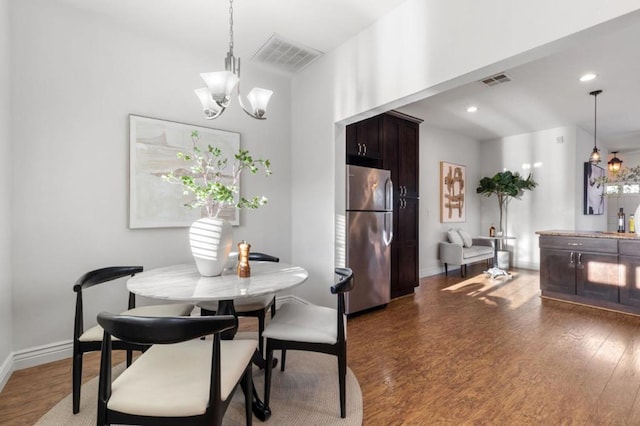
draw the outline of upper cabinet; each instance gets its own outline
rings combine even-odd
[[[380,129],[381,116],[378,116],[356,123],[346,126],[346,146],[347,164],[378,168],[382,167]]]

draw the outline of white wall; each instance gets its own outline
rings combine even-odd
[[[606,215],[583,215],[583,164],[592,149],[585,149],[585,142],[589,135],[579,128],[571,126],[550,129],[533,133],[517,135],[481,143],[482,176],[492,176],[499,171],[507,169],[525,176],[531,171],[538,186],[532,191],[526,191],[521,200],[513,200],[509,203],[507,234],[517,237],[512,260],[516,267],[539,269],[538,238],[534,232],[554,229],[575,230],[605,230]],[[483,200],[483,209],[482,220],[484,229],[491,223],[498,223],[499,210],[496,198],[491,197]]]
[[[10,363],[9,359],[12,351],[12,297],[11,278],[12,274],[11,261],[11,173],[12,163],[11,159],[10,102],[10,37],[9,0],[0,0],[0,94],[0,146],[0,391],[9,375]]]
[[[300,295],[318,303],[332,303],[327,289],[333,277],[334,253],[339,247],[335,240],[335,216],[341,213],[335,200],[344,199],[344,186],[340,184],[342,169],[334,166],[339,151],[344,151],[343,125],[413,101],[501,70],[507,65],[516,66],[568,43],[578,43],[591,35],[589,30],[555,44],[557,40],[637,9],[637,0],[620,0],[604,4],[597,0],[514,2],[500,0],[443,2],[438,0],[407,0],[396,9],[334,51],[320,59],[294,78],[292,102],[293,106],[292,135],[293,158],[292,175],[292,245],[293,261],[311,270],[314,283],[297,288]]]
[[[481,229],[481,197],[474,191],[480,179],[480,144],[476,140],[448,131],[423,125],[420,128],[420,180],[419,263],[421,277],[442,273],[444,269],[438,258],[438,242],[447,240],[446,233],[450,228],[461,228],[473,235],[487,235],[488,229]],[[459,164],[466,166],[465,202],[466,208],[466,222],[456,223],[441,223],[439,207],[440,161],[444,161]]]
[[[258,86],[272,88],[274,92],[267,121],[249,119],[234,101],[221,118],[210,122],[204,119],[193,89],[202,86],[198,73],[222,68],[224,52],[195,52],[166,40],[138,33],[110,22],[107,17],[94,15],[49,0],[22,0],[14,2],[12,22],[14,28],[14,74],[13,88],[15,181],[14,220],[14,281],[13,350],[19,350],[71,339],[74,299],[72,284],[82,273],[95,268],[119,264],[138,264],[148,268],[191,261],[186,228],[128,230],[128,184],[129,146],[128,113],[240,132],[242,146],[258,156],[271,158],[273,173],[272,177],[242,176],[243,194],[266,194],[270,203],[256,211],[242,212],[240,227],[234,229],[234,240],[247,239],[255,250],[272,253],[287,261],[291,258],[290,129],[290,84],[287,78],[251,69],[249,62],[243,62],[244,87]],[[96,291],[86,309],[120,310],[125,307],[124,288],[119,292]],[[88,322],[95,322],[95,310]]]

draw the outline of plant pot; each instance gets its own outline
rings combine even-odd
[[[231,224],[227,220],[207,217],[196,220],[190,228],[189,235],[191,250],[198,270],[202,276],[216,276],[221,274],[225,267],[231,250],[233,241],[232,228]]]

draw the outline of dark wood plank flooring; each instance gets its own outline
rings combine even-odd
[[[539,298],[538,272],[517,270],[513,279],[490,279],[481,273],[483,264],[469,268],[467,278],[460,278],[457,269],[447,277],[441,275],[425,278],[414,295],[395,300],[385,308],[348,319],[349,365],[359,380],[364,396],[364,425],[481,424],[620,424],[640,424],[640,318]],[[0,395],[0,425],[31,425],[70,391],[70,359],[15,372]],[[98,357],[90,354],[85,361],[85,380],[97,375]],[[245,322],[243,327],[250,328],[255,324]]]

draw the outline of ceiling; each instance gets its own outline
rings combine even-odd
[[[612,150],[627,151],[640,149],[640,57],[637,46],[640,35],[640,15],[635,19],[625,19],[624,25],[610,26],[604,35],[602,31],[584,43],[521,66],[503,70],[513,81],[490,87],[475,81],[399,109],[405,112],[424,119],[426,124],[455,131],[477,140],[484,140],[562,126],[577,125],[592,134],[594,117],[594,98],[587,93],[600,88],[604,91],[598,98],[598,115],[597,120],[598,140]],[[370,25],[405,0],[237,0],[233,3],[235,54],[248,59],[275,33],[288,40],[322,52],[329,52]],[[76,8],[99,14],[120,24],[179,43],[186,43],[196,49],[210,50],[214,52],[226,51],[229,39],[228,14],[228,0],[56,0]],[[598,77],[593,81],[581,84],[577,79],[586,72],[594,72]],[[465,112],[468,105],[477,105],[478,111],[473,114]],[[211,59],[222,63],[222,57]]]
[[[398,109],[424,119],[426,124],[454,131],[478,140],[485,140],[575,124],[593,135],[594,123],[594,97],[588,93],[598,89],[603,91],[597,98],[597,136],[599,144],[603,143],[611,151],[627,152],[640,150],[640,57],[638,47],[640,36],[640,16],[635,16],[614,27],[609,25],[606,31],[574,46],[532,62],[503,71],[510,77],[512,81],[488,87],[478,80]],[[588,72],[596,73],[597,79],[584,83],[579,81],[580,76]],[[476,105],[479,111],[468,114],[467,106]]]

